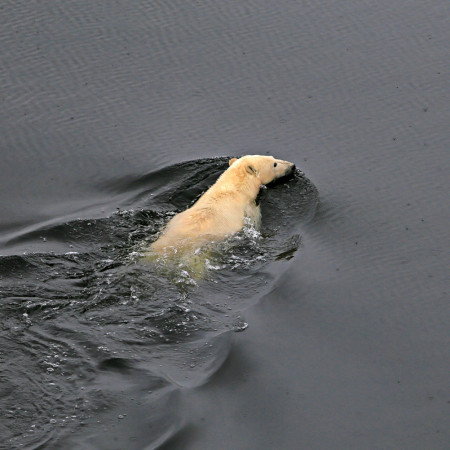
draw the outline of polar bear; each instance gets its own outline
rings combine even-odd
[[[217,180],[197,201],[192,207],[176,215],[170,220],[159,238],[150,245],[150,254],[157,255],[168,255],[177,253],[194,252],[209,242],[220,241],[242,229],[247,220],[251,221],[255,227],[259,227],[261,218],[260,207],[255,202],[261,186],[293,173],[296,165],[287,161],[276,159],[272,156],[248,155],[240,158],[232,158],[227,169]]]

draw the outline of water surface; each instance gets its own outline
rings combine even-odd
[[[0,9],[1,82],[0,221],[0,406],[4,413],[0,425],[0,446],[7,448],[178,448],[182,449],[325,448],[447,448],[450,439],[448,255],[449,85],[449,7],[446,1],[393,1],[345,3],[325,0],[318,2],[136,2],[5,2]],[[197,282],[181,272],[170,275],[139,263],[138,255],[173,213],[188,207],[226,167],[227,157],[258,153],[294,161],[304,174],[264,192],[262,232],[248,229],[227,241],[218,250],[205,279]]]

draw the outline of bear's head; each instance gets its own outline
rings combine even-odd
[[[287,161],[276,159],[272,156],[254,155],[248,155],[240,158],[233,158],[229,160],[229,165],[244,171],[249,175],[256,178],[261,184],[265,185],[285,176],[290,175],[295,169],[295,164]]]

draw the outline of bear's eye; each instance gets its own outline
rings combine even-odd
[[[272,166],[277,167],[277,162],[274,162],[274,165]]]

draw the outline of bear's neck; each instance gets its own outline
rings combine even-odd
[[[261,185],[260,181],[256,176],[250,175],[240,169],[241,170],[232,166],[220,176],[215,185],[211,188],[225,194],[228,192],[234,195],[242,195],[250,201],[254,201],[258,195]]]

